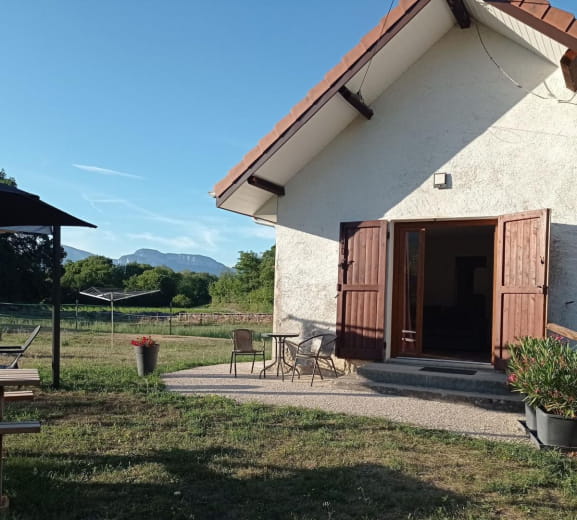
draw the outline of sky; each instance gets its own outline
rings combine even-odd
[[[73,215],[97,225],[98,229],[62,228],[63,244],[113,258],[147,247],[165,252],[208,255],[229,266],[236,264],[239,250],[262,252],[274,244],[274,229],[254,223],[251,218],[218,209],[209,194],[215,185],[361,38],[386,14],[391,0],[293,0],[289,2],[222,0],[101,0],[92,3],[73,0],[3,0],[0,6],[0,167],[17,180],[18,186]],[[577,0],[555,0],[555,6],[577,13]]]

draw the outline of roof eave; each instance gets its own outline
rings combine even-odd
[[[314,115],[318,113],[333,96],[337,95],[340,89],[345,86],[370,60],[380,50],[414,18],[432,0],[419,0],[405,11],[404,15],[395,20],[372,45],[333,82],[329,89],[325,90],[315,102],[299,117],[251,164],[226,188],[221,193],[217,191],[216,204],[219,208],[231,197],[238,188],[260,169],[262,165],[301,129]]]

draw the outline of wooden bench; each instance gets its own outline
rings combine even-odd
[[[4,401],[7,402],[17,401],[32,400],[34,397],[33,391],[26,390],[24,391],[8,391],[4,393]]]
[[[41,427],[40,422],[36,421],[27,421],[23,422],[0,422],[0,435],[12,434],[25,433],[36,433],[40,432]]]

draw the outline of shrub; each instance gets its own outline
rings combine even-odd
[[[560,337],[548,337],[544,338],[524,337],[519,342],[510,346],[511,357],[508,369],[508,381],[513,390],[525,395],[524,399],[530,406],[543,408],[546,412],[569,418],[577,418],[577,353]]]
[[[177,307],[190,307],[192,304],[191,300],[186,295],[182,294],[176,294],[172,299],[172,304]]]

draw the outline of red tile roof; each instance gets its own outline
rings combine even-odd
[[[350,51],[346,54],[338,64],[326,74],[323,80],[309,91],[305,98],[295,105],[288,115],[279,121],[270,133],[261,139],[257,146],[247,153],[239,164],[232,168],[224,178],[215,185],[214,192],[219,199],[230,188],[241,181],[249,169],[260,159],[297,124],[308,111],[314,108],[336,83],[362,59],[367,57],[381,41],[389,41],[405,18],[411,18],[431,1],[429,0],[399,0],[399,4]],[[483,0],[488,4],[505,12],[571,49],[577,50],[577,21],[572,14],[551,6],[548,0]]]

